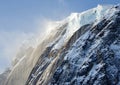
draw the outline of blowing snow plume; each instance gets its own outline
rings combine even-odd
[[[14,69],[15,66],[21,62],[24,57],[28,52],[32,52],[38,45],[39,44],[44,40],[47,35],[48,34],[49,34],[50,29],[54,28],[55,26],[53,25],[55,25],[54,21],[46,19],[42,19],[41,21],[37,20],[36,21],[37,26],[35,27],[34,32],[26,32],[28,33],[21,31],[13,31],[7,32],[3,30],[4,31],[0,31],[0,41],[1,39],[0,45],[3,47],[0,49],[4,49],[0,58],[0,63],[2,63],[0,67],[1,67],[0,72],[1,72],[0,79],[0,85],[3,85],[3,82],[6,82],[2,80],[6,80],[6,78],[11,69]],[[51,27],[52,26],[54,27]]]
[[[54,37],[54,33],[50,33],[52,32],[50,31],[54,32],[52,31],[55,30],[54,28],[59,25],[57,24],[60,22],[56,22],[49,20],[44,20],[42,24],[43,25],[38,26],[41,28],[37,28],[40,30],[38,30],[36,35],[33,35],[36,37],[33,37],[28,40],[24,40],[23,44],[20,47],[18,52],[17,53],[17,54],[12,63],[13,67],[12,65],[12,69],[18,69],[15,71],[17,71],[16,73],[21,70],[21,72],[27,71],[26,72],[26,73],[22,75],[20,73],[21,78],[22,77],[24,76],[23,80],[22,80],[24,84],[24,81],[25,83],[24,78],[28,77],[29,72],[30,72],[35,64],[39,57],[39,56],[42,52],[43,51],[45,46],[50,42],[51,42],[53,37]],[[16,77],[16,74],[13,76]],[[15,73],[14,70],[13,73]],[[11,70],[11,72],[10,75],[12,72]],[[47,43],[46,41],[47,39]],[[41,50],[41,53],[40,52]]]
[[[98,7],[91,9],[81,13],[73,13],[68,17],[64,20],[55,22],[49,25],[48,24],[48,29],[53,28],[44,33],[46,34],[45,38],[39,42],[38,43],[34,48],[30,48],[26,51],[24,55],[19,61],[12,69],[6,81],[6,85],[119,85],[120,83],[119,75],[120,69],[120,65],[119,67],[120,61],[120,42],[119,44],[120,38],[119,40],[120,34],[120,7],[119,5],[113,6],[112,5],[106,6],[98,5]]]

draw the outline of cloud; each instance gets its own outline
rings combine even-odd
[[[27,33],[22,30],[21,31],[19,30],[15,30],[9,31],[11,30],[7,31],[9,30],[0,30],[0,73],[4,71],[7,67],[11,66],[11,63],[13,59],[20,50],[20,47],[24,45],[25,49],[26,48],[30,46],[34,47],[38,44],[40,43],[41,39],[43,39],[45,37],[45,33],[50,31],[53,27],[52,27],[54,23],[55,22],[49,19],[41,18],[43,19],[39,19],[35,21],[35,22],[37,26],[32,30],[28,32]],[[34,29],[34,33],[33,31]]]
[[[38,28],[34,29],[36,32],[31,32],[33,31],[33,30],[28,32],[24,32],[24,30],[20,30],[18,28],[18,30],[16,29],[11,31],[6,29],[2,30],[0,30],[0,73],[4,71],[5,69],[6,68],[12,65],[11,64],[11,63],[13,59],[16,55],[19,50],[19,49],[25,42],[26,46],[34,45],[34,43],[36,43],[35,37],[38,35],[36,33],[37,31],[37,29]]]
[[[27,39],[33,36],[33,34],[32,33],[28,33],[13,31],[15,32],[11,31],[13,32],[1,31],[0,32],[0,70],[1,68],[0,72],[2,70],[3,72],[3,68],[4,69],[9,66],[10,66],[11,61],[12,59],[16,54],[18,50],[21,45],[22,42]]]
[[[45,32],[51,30],[54,23],[54,21],[50,19],[46,18],[47,17],[57,20],[60,20],[66,17],[70,12],[66,4],[66,1],[64,0],[59,0],[56,2],[61,3],[59,4],[61,5],[56,8],[50,11],[51,12],[47,15],[45,13],[47,12],[43,13],[39,14],[41,15],[36,14],[34,15],[34,13],[31,15],[24,19],[24,21],[21,19],[19,19],[20,16],[15,15],[15,22],[13,17],[13,19],[9,18],[12,16],[8,16],[8,18],[4,21],[4,17],[3,18],[1,21],[1,22],[5,21],[3,22],[5,23],[1,23],[0,30],[0,72],[4,72],[3,71],[6,67],[10,66],[11,62],[11,59],[12,61],[13,57],[15,57],[17,52],[18,52],[20,47],[22,46],[20,45],[25,43],[29,46],[31,45],[35,45],[38,44],[40,39],[43,39]],[[28,20],[25,20],[29,18],[29,17],[36,18],[34,19],[30,19],[30,23]],[[46,16],[44,17],[42,16],[45,16],[41,14],[45,14]],[[9,27],[13,29],[10,31]],[[14,23],[10,23],[9,20],[12,22]],[[34,17],[32,17],[32,15],[36,16]],[[39,9],[38,11],[40,11]],[[12,25],[9,25],[10,24]],[[27,31],[28,30],[30,31]]]
[[[8,30],[8,28],[11,28],[11,27],[8,27],[7,29],[2,28],[1,26],[0,28],[2,28],[2,30],[0,29],[0,72],[3,72],[4,69],[5,69],[6,67],[9,67],[13,58],[16,56],[17,52],[18,52],[20,47],[25,43],[25,46],[27,45],[27,46],[30,46],[31,45],[31,46],[34,46],[37,45],[40,42],[41,39],[43,39],[43,37],[45,37],[46,30],[48,32],[49,31],[53,28],[55,27],[53,25],[55,25],[55,21],[52,20],[54,18],[55,20],[61,20],[61,19],[64,19],[65,17],[68,16],[68,14],[71,12],[69,10],[65,2],[65,0],[58,0],[60,4],[62,4],[62,6],[56,10],[52,10],[50,14],[53,14],[48,17],[52,18],[52,19],[49,19],[41,15],[40,16],[35,17],[35,19],[33,19],[34,21],[31,22],[34,23],[34,25],[31,24],[29,24],[29,20],[27,24],[28,26],[26,26],[26,22],[25,25],[22,26],[19,26],[19,25],[21,25],[21,24],[19,24],[19,22],[16,22],[15,25],[17,24],[17,26],[14,26],[14,25],[12,27],[14,27],[14,29],[13,29],[10,31],[10,29]],[[18,28],[15,29],[15,27],[19,26]],[[6,23],[5,24],[9,24],[9,22]],[[29,27],[32,27],[29,29]],[[22,29],[19,28],[21,27]],[[63,12],[63,11],[65,11]],[[22,27],[23,27],[23,28]],[[24,30],[25,29],[25,30]],[[28,30],[28,31],[27,31]]]

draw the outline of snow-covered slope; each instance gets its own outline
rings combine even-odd
[[[26,53],[13,68],[6,82],[6,85],[49,85],[55,85],[53,84],[62,85],[105,85],[109,84],[111,85],[115,85],[120,82],[119,75],[120,68],[119,65],[119,55],[120,43],[119,45],[120,23],[120,10],[119,6],[104,6],[98,5],[97,7],[86,11],[81,13],[73,13],[68,17],[65,19],[61,21],[57,21],[56,24],[52,30],[48,31],[46,37],[41,41],[39,45],[34,48],[30,48]],[[119,44],[115,44],[116,41]]]

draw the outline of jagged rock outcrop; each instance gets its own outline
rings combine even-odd
[[[50,82],[48,83],[51,85],[56,85],[54,84],[61,85],[118,85],[120,84],[119,73],[120,73],[119,66],[120,64],[118,64],[120,61],[120,45],[119,41],[120,33],[120,16],[117,14],[116,18],[113,23],[112,21],[112,17],[110,20],[104,20],[104,22],[100,22],[100,23],[96,25],[101,25],[101,23],[103,23],[102,26],[93,27],[76,40],[76,41],[67,52],[68,52],[65,57],[62,64],[58,67],[57,68]],[[118,42],[117,43],[117,44],[114,43]]]
[[[6,80],[6,85],[59,85],[120,85],[120,7],[118,6],[101,6],[99,5],[98,7],[79,14],[73,14],[69,17],[60,23],[62,23],[57,26],[56,29],[51,31],[53,34],[46,38],[37,48],[37,50],[33,50],[34,52],[27,57],[19,62],[22,63],[24,60],[24,65],[22,64],[18,64],[13,70],[9,76],[7,82]],[[17,75],[19,71],[23,71],[18,75]],[[29,56],[31,56],[30,58],[29,60]],[[14,79],[17,78],[18,80]],[[24,80],[20,79],[23,78]]]

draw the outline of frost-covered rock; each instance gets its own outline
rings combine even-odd
[[[89,10],[81,13],[74,13],[69,16],[69,17],[62,21],[57,22],[57,26],[53,29],[51,31],[52,34],[48,35],[37,47],[32,50],[32,52],[25,54],[25,56],[15,65],[10,74],[6,82],[6,85],[119,85],[120,79],[120,10],[119,5],[115,6],[104,6],[98,5],[98,7]]]

